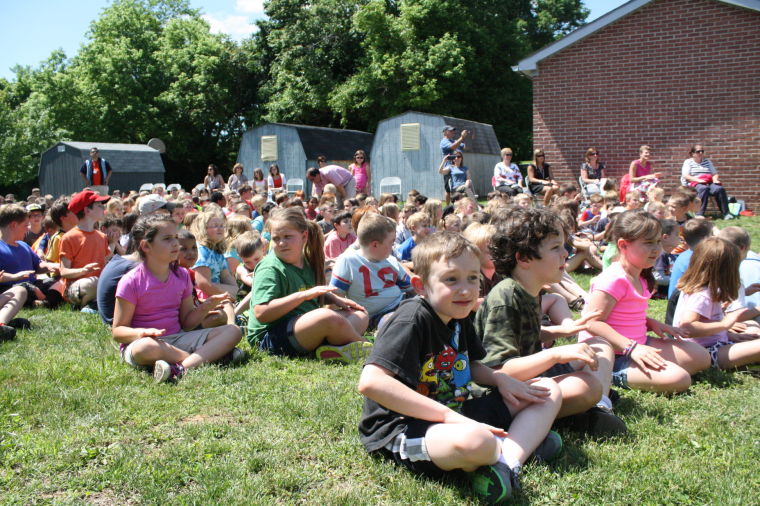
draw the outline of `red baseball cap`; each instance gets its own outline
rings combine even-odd
[[[82,211],[88,206],[95,202],[101,202],[109,200],[111,196],[102,196],[90,190],[85,190],[76,194],[70,201],[68,205],[68,210],[76,214],[80,213]]]

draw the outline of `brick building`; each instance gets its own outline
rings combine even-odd
[[[585,149],[593,146],[599,150],[610,174],[618,179],[627,172],[630,162],[638,157],[638,147],[643,144],[651,145],[655,169],[666,173],[664,185],[667,192],[679,184],[680,169],[691,144],[701,143],[718,170],[729,195],[745,200],[750,209],[760,211],[760,0],[632,0],[524,59],[514,68],[533,79],[533,141],[536,148],[542,147],[558,181],[577,181]]]

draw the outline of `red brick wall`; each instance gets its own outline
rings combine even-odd
[[[701,143],[720,174],[729,195],[745,200],[751,209],[760,211],[760,19],[760,13],[712,0],[656,0],[539,63],[538,75],[534,77],[534,146],[543,148],[558,181],[577,181],[585,149],[596,146],[613,177],[621,178],[643,143],[650,145],[656,170],[666,172],[665,187],[668,194],[679,182],[680,169],[691,144]]]

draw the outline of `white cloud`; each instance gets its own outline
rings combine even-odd
[[[207,14],[202,16],[209,24],[211,33],[221,33],[229,35],[233,40],[240,40],[255,32],[259,28],[252,22],[254,21],[250,16],[238,15],[211,15]]]
[[[264,4],[264,0],[236,0],[235,10],[239,12],[246,13],[263,13],[264,9],[263,2]]]

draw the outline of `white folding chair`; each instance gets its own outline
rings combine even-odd
[[[390,193],[401,197],[402,189],[402,185],[401,178],[397,177],[386,177],[380,180],[379,194]]]
[[[295,191],[304,190],[304,183],[303,179],[299,178],[291,178],[287,180],[286,186],[288,195],[291,195],[295,193]]]

